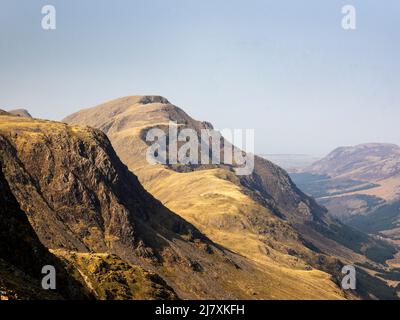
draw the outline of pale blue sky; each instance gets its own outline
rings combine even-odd
[[[197,119],[210,121],[218,128],[254,128],[256,132],[256,153],[293,153],[324,154],[337,146],[369,142],[390,142],[400,144],[399,124],[400,120],[400,2],[396,0],[328,1],[313,0],[271,1],[172,0],[112,1],[66,0],[60,1],[0,0],[0,108],[26,107],[34,116],[58,120],[75,111],[121,96],[140,94],[154,94],[163,95]],[[57,30],[44,32],[41,27],[41,6],[51,4],[57,8]],[[341,7],[346,4],[353,4],[357,10],[357,31],[346,31],[341,28]]]

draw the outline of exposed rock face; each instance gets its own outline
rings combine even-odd
[[[350,245],[346,242],[351,232],[339,223],[330,219],[326,214],[326,210],[298,189],[284,170],[264,159],[255,157],[255,171],[249,176],[238,177],[233,173],[232,166],[220,165],[150,165],[145,157],[148,146],[144,138],[150,128],[165,128],[170,121],[176,121],[181,128],[212,129],[211,124],[194,120],[182,110],[163,99],[158,98],[133,96],[121,98],[96,107],[80,111],[64,119],[66,123],[86,125],[101,129],[107,134],[120,158],[139,178],[147,190],[160,200],[170,209],[186,219],[214,241],[244,256],[251,262],[264,267],[268,266],[275,277],[281,279],[280,288],[290,287],[291,281],[287,275],[303,272],[297,283],[297,292],[302,291],[304,299],[309,293],[305,287],[305,283],[309,283],[311,274],[303,271],[314,268],[328,272],[337,277],[341,264],[335,257],[339,257],[346,262],[366,262],[360,247],[382,246],[365,235],[357,234],[354,238],[355,244]],[[316,289],[322,296],[329,294],[330,286]],[[322,272],[313,285],[324,283]],[[277,290],[271,278],[267,278],[271,285],[271,290]],[[386,252],[389,258],[392,252]],[[280,272],[285,269],[285,276]]]
[[[168,286],[162,278],[155,273],[146,271],[142,268],[136,265],[131,264],[121,259],[115,255],[104,253],[83,253],[60,250],[55,250],[54,253],[64,261],[68,265],[79,273],[82,283],[90,289],[96,299],[104,300],[175,300],[178,298],[173,289]]]
[[[71,252],[63,250],[55,250],[56,257],[46,249],[39,240],[31,226],[24,212],[20,208],[5,179],[0,166],[0,197],[1,201],[0,216],[0,300],[5,299],[118,299],[177,299],[176,295],[157,274],[148,272],[139,267],[123,261],[115,255]],[[47,291],[41,287],[42,269],[46,265],[53,265],[56,270],[56,290]]]
[[[24,109],[20,108],[22,109],[18,109],[10,110],[7,112],[13,115],[21,117],[32,118],[32,117],[28,111],[29,110]]]
[[[2,164],[0,163],[0,263],[0,299],[53,299],[72,298],[76,299],[89,298],[90,294],[85,290],[81,284],[70,276],[67,272],[64,265],[41,244],[35,233],[30,225],[26,216],[21,210],[9,187],[8,183],[4,177],[2,170]],[[41,270],[44,265],[51,265],[55,267],[57,271],[57,281],[58,287],[56,291],[51,290],[49,291],[42,289],[41,284],[42,275]]]

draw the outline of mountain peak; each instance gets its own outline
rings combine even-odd
[[[13,115],[21,117],[32,118],[31,114],[26,109],[22,108],[18,108],[18,109],[9,110],[8,113]]]
[[[170,104],[170,102],[165,97],[158,95],[130,95],[132,96],[127,96],[111,100],[111,101],[106,102],[106,104],[110,104],[119,103],[117,104],[125,103],[130,105],[137,104],[144,104],[142,105],[149,104],[157,103],[164,104]]]

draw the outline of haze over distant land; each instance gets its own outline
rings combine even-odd
[[[321,158],[317,156],[313,155],[301,154],[263,154],[259,155],[266,159],[276,164],[289,172],[295,172],[303,169],[309,166]]]
[[[24,3],[22,11],[18,1],[3,0],[0,13],[0,85],[1,89],[0,106],[8,110],[22,106],[28,108],[34,117],[59,119],[80,109],[122,96],[141,94],[156,94],[168,97],[173,104],[185,106],[185,110],[197,118],[213,122],[216,128],[255,128],[256,153],[314,154],[324,155],[338,146],[351,145],[368,142],[387,142],[400,144],[398,129],[400,88],[400,43],[399,2],[394,0],[382,2],[351,1],[357,10],[358,22],[356,31],[344,31],[341,27],[343,1],[334,0],[327,2],[314,0],[305,2],[283,1],[232,1],[228,3],[217,1],[119,1],[111,5],[109,1],[51,1],[57,10],[57,30],[48,32],[43,31],[40,26],[42,1],[34,0]]]

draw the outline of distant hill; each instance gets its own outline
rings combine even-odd
[[[29,110],[24,109],[20,108],[22,109],[18,109],[10,110],[7,112],[13,115],[19,116],[21,117],[32,118],[32,117],[28,111]]]
[[[334,150],[327,156],[301,171],[291,175],[300,188],[309,194],[317,198],[319,202],[327,207],[332,215],[345,220],[353,216],[369,212],[382,205],[400,199],[400,147],[393,144],[369,143],[350,147],[341,147]]]
[[[328,175],[332,178],[343,178],[367,181],[379,181],[395,177],[400,177],[400,147],[394,144],[374,143],[368,143],[350,147],[341,147],[334,150],[324,158],[316,162],[304,170],[307,172]]]

